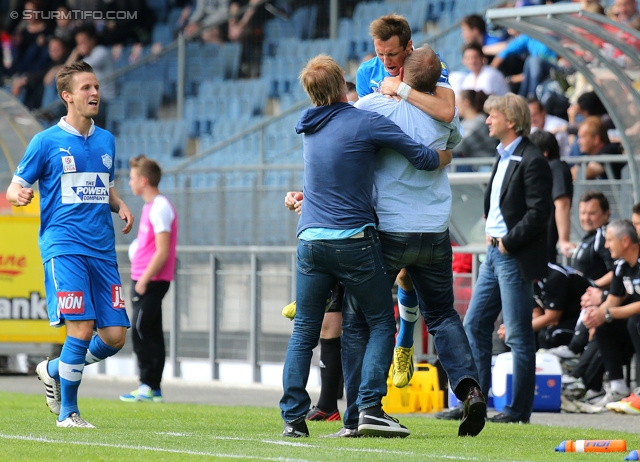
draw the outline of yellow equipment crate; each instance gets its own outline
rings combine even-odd
[[[382,404],[385,412],[392,414],[407,413],[424,413],[437,412],[444,409],[444,392],[440,389],[438,377],[438,372],[436,367],[427,363],[419,363],[415,365],[415,371],[411,380],[407,386],[403,388],[398,388],[393,385],[391,369],[387,382],[387,394],[382,400]]]

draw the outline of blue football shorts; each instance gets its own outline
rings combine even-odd
[[[58,327],[62,325],[65,319],[76,321],[83,320],[95,320],[94,328],[117,326],[131,327],[126,311],[124,294],[118,270],[117,263],[113,261],[78,255],[64,255],[51,258],[44,264],[45,286],[49,320],[51,325]]]

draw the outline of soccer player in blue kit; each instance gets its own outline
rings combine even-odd
[[[126,223],[122,231],[125,235],[131,230],[134,218],[126,204],[119,197],[114,186],[115,141],[112,134],[94,125],[93,118],[97,116],[100,100],[99,83],[90,65],[82,61],[63,66],[57,74],[57,91],[67,108],[67,114],[54,126],[38,134],[31,140],[7,190],[7,200],[16,207],[28,205],[34,197],[33,184],[39,181],[41,218],[39,245],[44,267],[48,313],[51,325],[55,327],[66,326],[66,338],[59,359],[41,361],[35,371],[45,386],[47,407],[58,416],[57,427],[96,428],[81,417],[77,402],[78,390],[85,365],[95,363],[115,354],[122,348],[129,323],[116,259],[114,226],[110,212],[116,213]]]
[[[432,94],[413,90],[403,79],[403,67],[405,59],[413,50],[410,25],[404,17],[396,14],[390,14],[375,19],[370,25],[369,32],[373,40],[376,57],[362,63],[358,69],[356,79],[356,90],[360,98],[372,93],[379,93],[398,99],[403,99],[435,119],[449,124],[453,119],[455,114],[455,96],[448,79],[449,72],[444,60],[436,52],[441,64],[441,75]],[[406,386],[411,379],[414,371],[414,327],[419,317],[418,299],[411,280],[403,269],[398,276],[398,308],[400,320],[393,361],[392,380],[395,386],[400,388]]]

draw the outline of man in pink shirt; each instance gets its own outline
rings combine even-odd
[[[162,395],[160,386],[165,362],[165,347],[162,320],[162,300],[168,290],[175,273],[177,234],[178,224],[175,209],[168,199],[160,193],[158,187],[162,174],[159,165],[153,160],[141,155],[130,160],[130,177],[129,184],[133,193],[142,197],[145,202],[141,216],[137,238],[130,251],[131,260],[132,294],[132,335],[134,351],[137,357],[140,376],[140,385],[138,389],[120,396],[120,400],[128,402],[141,401],[162,402]]]

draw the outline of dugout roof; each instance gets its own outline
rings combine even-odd
[[[0,90],[0,178],[10,180],[17,165],[23,156],[27,145],[33,136],[42,130],[42,126],[38,122],[29,112],[27,108],[9,93],[5,90]],[[3,189],[8,185],[8,181],[3,181]]]
[[[637,166],[634,156],[640,154],[640,95],[637,90],[640,86],[640,32],[624,24],[611,20],[607,16],[581,11],[579,3],[545,5],[516,8],[500,8],[487,10],[486,17],[489,22],[507,28],[512,28],[545,44],[563,58],[590,83],[602,101],[619,133],[621,142],[628,158],[630,178],[632,182],[635,203],[640,201]]]

